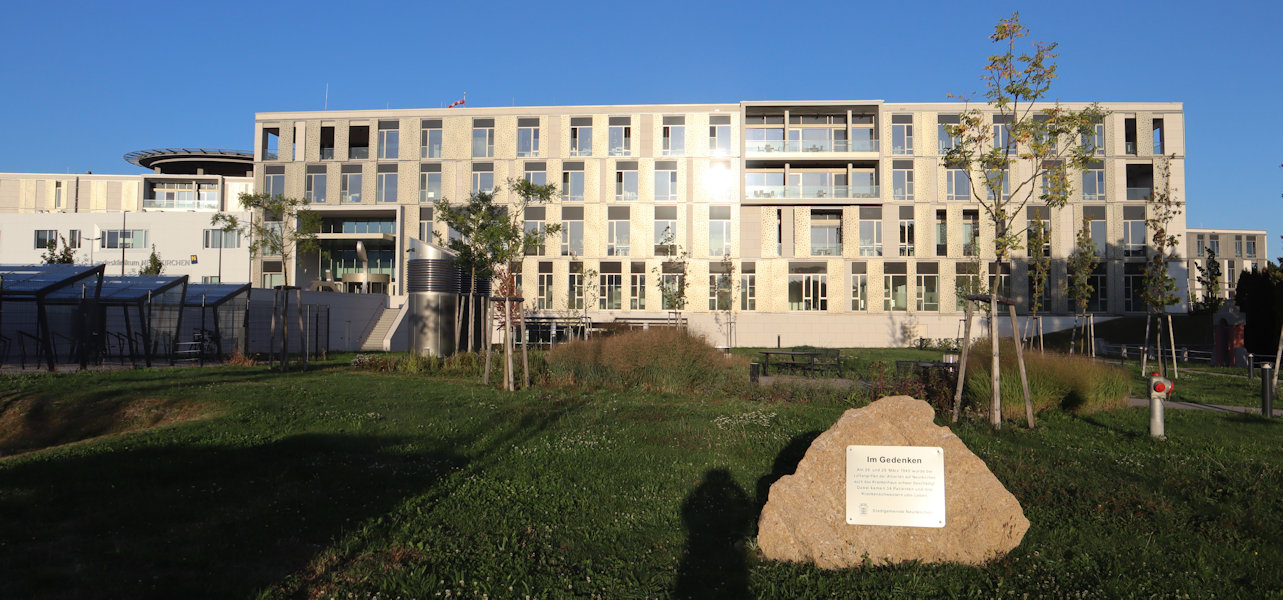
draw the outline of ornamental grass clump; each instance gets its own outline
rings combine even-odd
[[[714,393],[730,389],[741,379],[746,379],[747,365],[744,359],[725,354],[710,345],[703,339],[682,330],[655,328],[573,341],[556,347],[547,354],[547,377],[552,383],[620,389],[640,388],[649,391],[672,393]]]
[[[1085,414],[1125,407],[1130,391],[1130,384],[1126,374],[1117,367],[1101,363],[1087,357],[1048,352],[1044,353],[1026,350],[1024,356],[1033,407],[1035,412],[1056,408],[1076,413]],[[987,342],[971,347],[967,370],[967,380],[964,388],[963,407],[965,412],[986,412],[990,396],[989,350]],[[1011,418],[1024,417],[1023,396],[1014,349],[1009,341],[1004,341],[1000,380],[1004,414]]]

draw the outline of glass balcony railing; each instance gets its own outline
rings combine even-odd
[[[278,152],[274,150],[263,149],[263,160],[267,161],[274,160],[278,160]]]
[[[349,150],[349,159],[369,159],[369,147],[351,147]]]
[[[615,197],[616,201],[627,202],[636,201],[638,198],[638,193],[635,191],[625,191],[623,192],[617,192]]]
[[[202,194],[200,198],[160,198],[152,197],[143,199],[143,208],[150,209],[189,210],[219,210],[219,202],[216,194]]]
[[[1152,188],[1135,188],[1129,187],[1127,190],[1127,200],[1147,200],[1152,194]]]
[[[1136,142],[1132,141],[1126,141],[1124,144],[1124,148],[1125,154],[1135,155],[1137,152]]]
[[[877,152],[879,148],[879,140],[793,140],[787,141],[779,140],[765,141],[759,140],[746,142],[746,154],[755,155],[774,153],[834,153],[857,152]]]
[[[848,186],[844,185],[789,185],[787,186],[746,186],[746,198],[753,199],[761,199],[784,198],[795,199],[852,198],[879,198],[879,186],[873,185]]]
[[[839,243],[817,243],[813,242],[811,248],[811,256],[841,256],[842,252],[842,245]]]
[[[334,147],[321,147],[320,150],[320,158],[323,160],[329,160],[334,158]]]

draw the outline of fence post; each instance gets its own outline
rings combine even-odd
[[[1272,418],[1273,414],[1273,392],[1272,365],[1269,363],[1264,363],[1261,368],[1262,374],[1261,394],[1262,402],[1261,415],[1267,419]]]
[[[1255,377],[1254,356],[1252,353],[1248,353],[1248,376],[1249,380]]]

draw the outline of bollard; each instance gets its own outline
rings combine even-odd
[[[1149,379],[1150,419],[1150,436],[1160,439],[1165,439],[1164,422],[1164,411],[1163,400],[1167,399],[1173,387],[1173,383],[1158,372],[1154,372]]]
[[[1261,378],[1262,382],[1261,389],[1262,406],[1261,413],[1264,418],[1272,418],[1273,414],[1273,381],[1272,372],[1273,366],[1269,363],[1264,363],[1261,367]]]
[[[749,366],[749,372],[750,382],[754,384],[758,384],[759,380],[761,367],[760,363],[752,362]]]
[[[1248,365],[1248,380],[1252,379],[1255,375],[1254,355],[1252,353],[1248,353],[1247,357]]]

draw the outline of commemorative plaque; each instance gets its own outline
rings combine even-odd
[[[898,526],[943,528],[946,524],[944,462],[943,448],[939,447],[905,446],[873,446],[849,445],[846,454],[846,522],[853,525]]]

